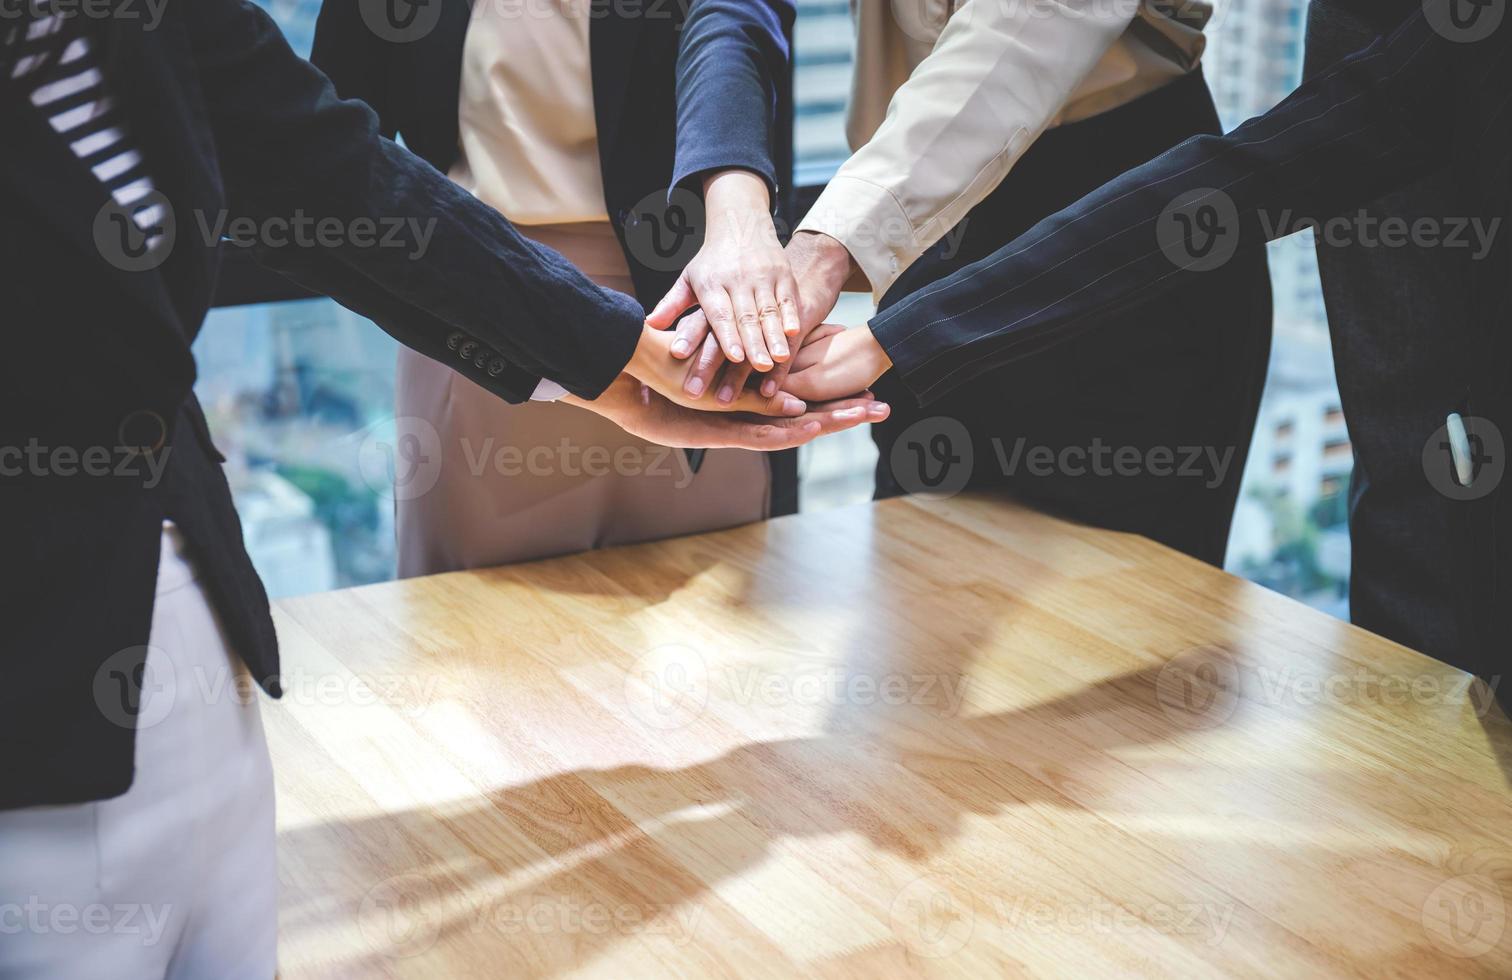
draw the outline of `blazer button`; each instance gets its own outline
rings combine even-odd
[[[473,359],[474,366],[480,369],[484,368],[489,359],[487,352],[480,350],[478,354]]]
[[[496,377],[503,373],[507,365],[503,358],[497,357],[490,361],[487,367],[487,373],[492,377]]]
[[[470,359],[478,348],[479,344],[471,339],[461,344],[458,350],[460,357],[465,360]]]
[[[465,333],[457,332],[450,335],[447,339],[446,344],[449,349],[455,351],[457,350],[465,338]]]

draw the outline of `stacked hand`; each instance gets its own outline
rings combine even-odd
[[[887,418],[889,407],[875,400],[867,388],[891,365],[867,330],[848,331],[822,322],[853,269],[848,252],[832,237],[800,233],[784,251],[772,226],[766,184],[748,171],[724,171],[704,182],[708,222],[705,244],[647,320],[647,328],[623,376],[593,403],[569,397],[568,401],[602,414],[631,432],[661,444],[689,448],[737,447],[768,450],[800,445],[820,435]],[[748,385],[753,371],[761,373],[760,385]]]
[[[867,328],[848,330],[823,322],[855,268],[843,244],[822,233],[798,232],[782,254],[787,271],[769,272],[778,263],[765,247],[755,249],[744,273],[725,274],[714,283],[694,263],[648,318],[647,325],[662,331],[676,324],[670,349],[672,357],[690,360],[682,380],[680,403],[692,406],[714,389],[716,407],[749,405],[754,395],[775,401],[785,394],[819,402],[863,393],[892,365]],[[797,291],[792,312],[785,298],[777,300],[777,311],[785,325],[780,344],[770,346],[774,356],[748,355],[749,342],[742,345],[739,338],[758,331],[724,325],[723,296],[752,291],[747,281],[756,280],[755,292],[763,294],[762,278],[773,276],[778,284],[773,295],[786,297]],[[746,387],[753,369],[765,375],[754,392]],[[711,319],[706,295],[712,296],[717,311]],[[696,301],[702,308],[677,319]],[[796,312],[796,327],[789,313]]]

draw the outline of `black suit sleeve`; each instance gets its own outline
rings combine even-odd
[[[916,293],[873,319],[870,326],[907,386],[924,404],[997,366],[1071,337],[1134,305],[1203,275],[1213,246],[1236,253],[1298,230],[1301,219],[1321,220],[1362,204],[1446,164],[1455,128],[1458,66],[1484,45],[1454,44],[1435,34],[1420,13],[1389,38],[1382,39],[1301,87],[1275,108],[1223,136],[1196,136],[1043,221],[993,254]]]
[[[775,207],[779,186],[772,152],[779,86],[785,84],[790,60],[787,39],[796,12],[792,0],[692,0],[679,48],[677,67],[677,143],[673,185],[701,194],[701,177],[709,171],[741,167],[759,174],[767,183]]]
[[[342,98],[362,100],[378,115],[380,132],[389,139],[395,138],[396,128],[392,116],[386,70],[389,44],[363,23],[360,4],[354,0],[323,0],[313,37],[310,61],[329,77]]]
[[[551,378],[582,398],[596,397],[624,369],[639,339],[644,311],[631,297],[596,287],[557,253],[523,239],[505,218],[460,190],[439,172],[380,135],[374,113],[362,102],[338,100],[327,78],[292,52],[268,15],[244,0],[197,0],[184,6],[213,140],[218,151],[230,216],[305,228],[302,243],[257,246],[261,262],[375,320],[404,345],[458,368],[466,376],[510,401],[526,400],[540,377]]]

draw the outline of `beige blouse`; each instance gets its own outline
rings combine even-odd
[[[518,225],[607,222],[592,93],[589,38],[589,0],[560,0],[515,3],[475,2],[464,45],[459,105],[460,157],[448,176]]]

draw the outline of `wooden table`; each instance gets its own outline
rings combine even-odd
[[[278,777],[282,976],[925,976],[1324,975],[1384,977],[1512,976],[1512,727],[1499,709],[1468,693],[1465,674],[1135,537],[1080,528],[1001,503],[964,497],[949,501],[901,501],[790,518],[722,533],[497,570],[447,575],[285,600],[276,605],[290,696],[264,713]]]

